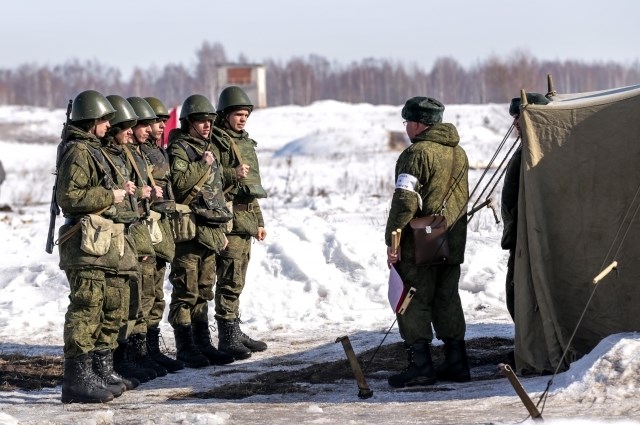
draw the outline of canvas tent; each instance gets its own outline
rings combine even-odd
[[[638,212],[640,184],[640,85],[611,90],[577,94],[549,95],[551,102],[547,105],[527,105],[522,107],[520,117],[523,145],[519,200],[519,215],[515,267],[515,344],[516,366],[518,372],[551,373],[559,366],[564,371],[570,362],[589,352],[604,337],[613,333],[640,331],[640,216]],[[593,278],[613,260],[619,261],[618,270],[609,275],[594,288]],[[568,343],[587,304],[587,309],[569,348]],[[568,348],[568,356],[561,362],[563,351]]]

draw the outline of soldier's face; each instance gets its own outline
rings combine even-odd
[[[518,137],[521,137],[521,130],[519,120],[519,115],[515,115],[517,116],[513,116],[514,120],[515,120],[514,125],[517,131],[518,135]]]
[[[93,131],[94,135],[98,138],[103,138],[110,127],[109,121],[105,119],[100,119],[102,120],[98,120],[95,126]]]
[[[235,131],[240,132],[245,128],[246,122],[249,116],[249,112],[245,110],[239,110],[231,113],[227,116],[228,123],[231,129]]]
[[[165,127],[167,119],[158,119],[154,121],[154,122],[151,126],[150,135],[153,140],[159,140],[162,136],[164,132]]]
[[[136,140],[140,143],[145,142],[149,137],[151,133],[151,125],[147,123],[143,123],[141,124],[137,124],[133,129],[133,133],[135,137]]]
[[[131,143],[133,134],[133,129],[129,128],[125,130],[122,130],[115,135],[115,139],[117,143],[117,144],[122,145],[129,143]]]
[[[200,137],[206,139],[209,137],[211,129],[211,120],[207,119],[203,120],[192,121],[190,127],[189,132],[192,137]]]

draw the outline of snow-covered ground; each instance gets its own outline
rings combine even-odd
[[[245,331],[269,343],[269,350],[228,366],[184,371],[152,381],[103,406],[60,404],[60,387],[38,391],[0,392],[0,423],[173,423],[177,424],[306,423],[517,423],[527,418],[527,412],[506,379],[447,385],[430,392],[393,391],[383,375],[366,376],[375,395],[366,401],[358,399],[355,381],[323,386],[320,392],[256,396],[232,402],[218,399],[175,401],[169,399],[188,390],[203,391],[225,383],[249,381],[259,372],[304,367],[314,363],[345,359],[342,347],[335,338],[348,334],[357,353],[377,347],[395,319],[387,300],[387,269],[383,234],[394,184],[392,171],[399,152],[388,149],[388,131],[404,132],[399,106],[354,105],[325,100],[307,107],[288,106],[254,111],[247,129],[258,142],[262,179],[271,197],[261,202],[268,233],[266,241],[254,244],[247,285],[240,302]],[[0,352],[61,355],[63,321],[67,305],[68,286],[64,274],[57,268],[58,256],[45,253],[56,144],[25,144],[12,134],[0,135],[0,156],[8,176],[0,190],[0,205],[9,204],[13,212],[0,212]],[[637,377],[640,366],[640,337],[636,334],[619,334],[605,339],[597,348],[554,379],[542,413],[547,423],[640,423]],[[468,326],[467,338],[486,336],[513,337],[513,326],[503,302],[507,254],[500,249],[501,226],[485,208],[471,219],[460,290]],[[507,105],[450,105],[444,119],[457,125],[472,167],[481,167],[470,174],[472,188],[510,126]],[[1,128],[17,124],[50,140],[59,136],[65,110],[0,106]],[[523,384],[536,403],[551,377],[522,378]],[[161,325],[169,347],[173,346],[172,330],[166,322]],[[384,343],[400,341],[396,326]],[[167,298],[172,286],[165,280]],[[492,198],[499,201],[499,188]]]

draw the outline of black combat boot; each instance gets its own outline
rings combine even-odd
[[[240,342],[248,348],[252,352],[259,352],[267,350],[267,345],[264,341],[254,340],[250,337],[242,332],[240,328],[241,321],[239,317],[234,320],[235,331],[239,336]]]
[[[61,400],[64,403],[104,403],[113,400],[114,396],[112,392],[102,387],[100,380],[92,371],[92,356],[88,353],[81,356],[64,360],[64,370]]]
[[[231,355],[236,360],[242,360],[251,357],[251,350],[242,344],[238,326],[237,328],[234,321],[230,321],[217,319],[219,343],[218,346],[219,350]]]
[[[129,339],[130,357],[137,366],[144,368],[153,370],[157,377],[162,377],[167,375],[167,369],[154,361],[149,355],[147,349],[146,333],[138,333],[136,334],[132,334]]]
[[[173,373],[178,371],[184,369],[184,363],[178,360],[175,360],[162,353],[160,349],[160,331],[159,327],[150,327],[147,332],[147,347],[149,356],[157,363],[165,368],[168,372]]]
[[[95,374],[104,380],[107,384],[123,386],[123,390],[132,390],[139,386],[139,382],[133,378],[129,379],[123,377],[116,372],[113,367],[113,352],[108,349],[103,349],[101,350],[97,350],[93,352],[93,370]]]
[[[430,343],[425,340],[420,340],[412,345],[405,345],[408,357],[408,366],[399,373],[391,376],[388,380],[389,385],[396,388],[402,388],[406,386],[425,385],[433,385],[436,381],[436,375],[433,366],[430,350]]]
[[[460,340],[444,339],[444,345],[445,361],[441,366],[436,369],[436,374],[438,379],[443,381],[464,382],[470,381],[470,370],[468,362],[466,348],[464,340]]]
[[[209,327],[207,322],[193,322],[192,324],[193,336],[194,342],[198,349],[208,360],[211,365],[222,365],[231,363],[235,360],[233,356],[217,349],[212,343]]]
[[[174,328],[174,335],[176,343],[176,349],[177,351],[176,358],[184,363],[187,368],[200,368],[208,366],[209,362],[208,358],[201,353],[194,343],[191,325],[176,325]]]
[[[141,383],[147,382],[153,379],[158,375],[152,370],[141,368],[134,364],[130,356],[129,340],[124,341],[119,341],[118,346],[114,352],[113,358],[114,364],[114,370],[120,375],[130,380],[134,379]]]

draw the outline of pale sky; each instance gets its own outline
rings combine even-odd
[[[0,68],[12,68],[25,63],[56,65],[71,59],[97,59],[102,63],[119,68],[127,78],[134,66],[145,68],[175,63],[191,66],[196,62],[195,53],[204,41],[219,42],[224,46],[229,60],[234,60],[242,53],[252,62],[261,62],[266,59],[287,60],[295,56],[319,55],[345,65],[366,58],[397,60],[409,65],[414,63],[428,71],[438,57],[450,56],[467,68],[493,54],[505,59],[518,50],[524,50],[539,59],[614,61],[629,65],[640,58],[637,44],[640,39],[640,0],[539,0],[522,2],[503,0],[404,0],[390,1],[368,0],[247,0],[243,1],[187,0],[112,0],[105,2],[86,0],[49,1],[37,0],[3,1],[3,22],[0,26],[1,51]]]

